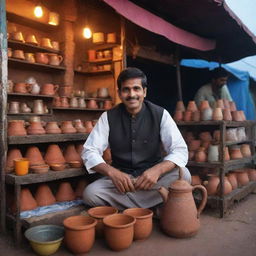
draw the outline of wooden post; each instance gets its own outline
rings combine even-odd
[[[181,79],[180,63],[179,48],[179,47],[177,44],[175,57],[176,63],[176,74],[177,82],[178,96],[178,100],[181,101],[183,100],[182,97]]]
[[[121,39],[122,55],[122,60],[123,58],[122,64],[122,68],[126,68],[127,67],[127,63],[126,48],[126,41],[125,26],[125,20],[121,15]]]
[[[5,167],[7,152],[7,122],[6,118],[7,114],[7,81],[8,77],[7,64],[8,61],[7,56],[7,44],[6,21],[6,11],[5,0],[0,0],[0,117],[0,131],[1,135],[0,142],[0,169],[1,173],[0,177],[1,179],[0,183],[1,187],[0,186],[1,200],[1,231],[5,233],[5,226],[6,206],[5,183]]]

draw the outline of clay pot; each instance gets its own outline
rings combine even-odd
[[[50,188],[47,184],[40,184],[37,189],[35,195],[35,199],[39,207],[40,206],[44,206],[53,204],[57,201],[56,200]]]
[[[78,132],[77,131],[73,126],[72,121],[64,121],[61,123],[61,127],[60,127],[62,131],[62,133],[69,134]]]
[[[108,245],[111,249],[115,251],[119,251],[128,248],[131,244],[133,240],[134,232],[134,225],[136,221],[137,220],[133,217],[128,215],[122,214],[116,214],[105,217],[103,220],[105,226],[104,231],[105,235],[105,239]]]
[[[73,252],[75,255],[85,253],[89,251],[92,247],[94,243],[95,239],[95,227],[97,223],[97,221],[93,218],[89,216],[85,216],[81,215],[79,216],[73,216],[66,218],[63,222],[63,224],[65,228],[65,243],[69,250]]]
[[[87,213],[92,217],[97,220],[96,231],[96,237],[101,238],[99,237],[103,237],[104,232],[104,228],[103,219],[104,218],[107,216],[118,213],[118,209],[114,207],[110,206],[97,206],[99,207],[90,208]]]
[[[104,109],[107,110],[111,109],[112,107],[112,101],[110,100],[105,100],[103,106]]]
[[[75,200],[76,197],[74,192],[69,182],[61,182],[59,186],[58,190],[55,196],[57,201],[60,202],[66,201],[70,201]]]
[[[224,161],[229,161],[230,159],[229,151],[228,147],[224,147]]]
[[[77,97],[73,97],[70,99],[70,103],[69,104],[71,108],[78,108],[78,98]]]
[[[212,120],[216,121],[223,120],[223,118],[222,109],[220,108],[215,108],[213,112],[212,119]]]
[[[92,99],[88,101],[87,108],[92,109],[98,109],[98,106],[95,100]]]
[[[208,176],[208,181],[205,181],[204,184],[205,188],[206,186],[207,192],[209,196],[217,194],[217,191],[218,185],[220,181],[218,176],[216,175],[210,174],[206,175]]]
[[[246,115],[245,117],[244,111],[240,110],[242,111],[238,111],[240,115],[241,119],[241,121],[245,121],[246,119]]]
[[[33,113],[40,114],[45,114],[45,109],[44,105],[43,100],[34,100],[33,103]]]
[[[72,93],[73,89],[73,87],[71,86],[60,86],[58,90],[59,95],[62,97],[70,97]]]
[[[208,150],[208,149],[211,143],[211,141],[202,141],[201,146],[205,148],[205,150],[209,151]]]
[[[82,160],[80,156],[77,152],[75,148],[75,145],[74,144],[71,144],[67,145],[67,146],[64,151],[64,155],[63,153],[65,159],[67,163],[74,161],[78,161],[82,166]]]
[[[56,107],[61,107],[62,103],[61,102],[61,98],[59,97],[54,97],[53,102],[53,106]]]
[[[250,181],[256,181],[256,170],[254,169],[249,169],[247,170],[248,176]]]
[[[27,129],[27,133],[30,135],[37,135],[44,134],[46,133],[43,127],[42,128],[42,123],[40,122],[36,122],[37,121],[33,122],[30,122],[30,126]]]
[[[219,161],[219,145],[210,145],[208,149],[208,154],[207,158],[209,162],[214,162]]]
[[[213,139],[218,142],[219,140],[220,142],[220,130],[215,130],[213,133]]]
[[[232,117],[232,120],[237,121],[242,121],[242,117],[239,111],[232,111],[231,113]]]
[[[234,172],[236,173],[236,174],[238,185],[238,187],[241,187],[247,185],[249,182],[249,177],[247,172],[243,170],[239,171]]]
[[[20,211],[26,211],[35,209],[38,206],[36,201],[32,195],[29,189],[27,188],[22,188],[20,194]]]
[[[186,110],[192,112],[198,111],[198,109],[196,105],[195,101],[189,101],[188,105]]]
[[[46,153],[44,157],[45,161],[48,165],[55,164],[65,164],[65,162],[66,162],[61,150],[60,150],[59,146],[55,144],[52,144],[48,146]]]
[[[25,128],[25,124],[24,120],[11,120],[9,121],[8,122],[8,136],[22,136],[27,135],[26,129]]]
[[[223,195],[226,195],[232,192],[232,186],[227,177],[224,177],[224,184]],[[217,189],[219,196],[220,194],[220,184],[219,182]]]
[[[59,85],[50,84],[50,83],[48,84],[44,84],[41,88],[41,92],[39,92],[43,95],[54,95],[58,89],[59,87]]]
[[[8,113],[13,114],[15,114],[20,113],[20,104],[19,102],[11,101],[9,104]]]
[[[92,131],[93,127],[92,121],[85,121],[84,125],[85,123],[86,132],[89,133]]]
[[[225,99],[223,99],[224,107],[224,109],[229,109],[230,111],[230,107],[229,100]]]
[[[108,148],[103,152],[103,156],[102,156],[104,160],[107,164],[111,165],[112,161],[112,157],[110,148]]]
[[[28,174],[29,166],[29,162],[27,158],[22,158],[18,159],[14,159],[14,166],[15,174],[19,176],[22,176]]]
[[[227,176],[228,179],[231,185],[233,190],[237,189],[238,185],[236,174],[231,172],[232,173],[228,173]]]
[[[86,108],[86,103],[84,98],[78,98],[78,107],[81,108]],[[83,90],[82,92],[84,92]]]
[[[183,111],[179,110],[176,110],[174,113],[173,119],[176,121],[182,121],[183,119]]]
[[[204,108],[201,112],[201,120],[203,121],[207,121],[212,120],[212,116],[213,112],[212,108],[208,107],[210,108]]]
[[[198,162],[206,162],[207,160],[207,155],[205,151],[205,148],[201,147],[196,151],[195,156],[195,161]]]
[[[183,101],[177,101],[175,111],[179,111],[184,112],[185,111],[185,107]]]
[[[250,145],[248,144],[242,144],[240,148],[241,152],[244,158],[245,157],[251,157],[251,152]]]
[[[200,146],[201,142],[200,140],[191,140],[188,145],[189,150],[192,151],[198,150]]]
[[[13,92],[16,93],[26,93],[30,92],[31,88],[31,85],[30,85],[26,83],[15,83],[13,88]]]
[[[86,133],[86,129],[83,124],[81,120],[79,119],[75,120],[74,121],[74,126],[78,133]]]
[[[224,108],[224,103],[223,99],[218,99],[216,102],[216,107],[219,108],[224,109],[225,107]]]
[[[151,210],[143,208],[129,208],[131,209],[126,209],[123,213],[134,217],[136,220],[135,224],[134,225],[134,240],[143,240],[149,237],[152,231],[152,219],[153,213]]]
[[[14,159],[19,159],[23,158],[20,150],[16,148],[8,150],[6,164],[5,172],[7,173],[11,173],[14,169]]]
[[[230,147],[230,156],[232,160],[235,159],[239,159],[243,158],[243,155],[242,154],[239,146],[234,146]]]
[[[196,122],[200,121],[201,115],[200,111],[194,111],[192,114],[192,119],[191,117],[192,121]]]
[[[207,100],[204,100],[200,102],[200,106],[199,109],[202,113],[204,109],[210,108],[209,103]]]
[[[191,140],[195,140],[195,138],[193,134],[193,132],[186,132],[184,138],[185,136],[185,140],[188,142],[193,141]]]
[[[47,134],[60,134],[62,132],[57,123],[58,122],[48,122],[46,125],[45,130]]]
[[[67,97],[60,97],[61,107],[63,107],[68,108],[69,106],[69,102]]]
[[[183,120],[187,122],[192,120],[192,112],[187,110],[187,111],[184,112]]]
[[[193,161],[194,160],[195,152],[196,151],[189,151],[188,160]]]
[[[236,111],[237,110],[235,102],[231,101],[229,101],[230,109],[231,113],[232,111]]]
[[[35,59],[37,63],[46,64],[46,66],[49,62],[49,60],[47,54],[48,53],[43,53],[37,52],[35,54]]]
[[[25,157],[29,159],[30,166],[46,165],[45,164],[45,162],[39,149],[37,148],[39,147],[34,146],[30,146],[27,150],[25,156]]]
[[[231,109],[223,109],[223,120],[228,121],[232,121],[232,116],[230,110]]]
[[[197,185],[201,185],[202,183],[201,179],[199,175],[192,175],[191,178],[191,184],[192,186]]]
[[[75,194],[77,199],[82,199],[83,197],[83,192],[86,187],[89,183],[86,179],[80,179],[77,185],[75,190]]]
[[[85,144],[77,144],[75,147],[78,154],[81,156],[81,154],[83,150],[83,145]]]
[[[199,134],[199,138],[203,141],[209,142],[207,141],[212,141],[212,138],[211,133],[206,131],[207,132],[202,132]]]
[[[100,98],[108,98],[109,97],[109,93],[108,88],[99,88],[97,91],[97,96]]]

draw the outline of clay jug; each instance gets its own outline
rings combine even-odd
[[[235,173],[231,172],[232,173],[228,173],[227,176],[228,179],[231,185],[233,190],[237,189],[238,185],[237,178]]]
[[[16,148],[15,148],[8,150],[6,164],[5,172],[8,173],[12,172],[14,169],[14,159],[19,159],[23,158],[20,150]]]
[[[176,110],[174,114],[173,120],[174,119],[176,121],[182,121],[183,119],[183,111],[179,110]]]
[[[31,85],[30,85],[26,83],[15,83],[15,84],[13,88],[13,92],[17,93],[21,93],[25,94],[29,92],[31,89]]]
[[[202,183],[201,179],[199,175],[192,175],[191,178],[191,184],[192,186],[197,185],[201,185]]]
[[[250,181],[256,181],[256,170],[254,169],[249,169],[247,170],[248,176]]]
[[[247,172],[243,170],[239,170],[241,171],[237,171],[235,172],[236,174],[238,185],[238,187],[241,187],[247,185],[249,182],[249,177]]]
[[[111,109],[112,107],[112,101],[110,100],[105,100],[103,106],[104,109],[107,110]]]
[[[45,162],[39,149],[37,148],[39,147],[34,146],[30,146],[27,150],[25,156],[25,158],[29,159],[29,162],[30,166],[43,165],[45,165]]]
[[[223,191],[223,195],[226,195],[232,192],[232,186],[227,177],[224,177],[224,181],[223,185],[224,185]],[[221,194],[220,189],[220,184],[219,182],[217,189],[219,195]]]
[[[251,157],[251,153],[250,146],[249,144],[242,144],[240,149],[243,156],[244,157]]]
[[[85,124],[86,132],[89,133],[91,132],[93,128],[92,121],[85,121]]]
[[[184,112],[183,120],[186,122],[188,122],[192,120],[192,112],[187,110]]]
[[[30,124],[28,128],[27,129],[27,133],[30,135],[39,135],[44,134],[46,133],[43,127],[42,128],[42,124],[41,121],[37,122],[38,121],[33,121],[35,122],[30,122]]]
[[[22,136],[27,135],[26,129],[25,128],[25,124],[24,120],[11,120],[9,121],[8,122],[8,133],[7,131],[8,136]]]
[[[20,211],[26,211],[35,209],[38,206],[36,201],[32,195],[29,189],[27,188],[22,188],[20,194]]]
[[[64,155],[63,153],[65,159],[67,163],[74,161],[79,161],[82,165],[82,160],[80,156],[77,152],[75,148],[74,144],[71,144],[67,145],[67,146],[64,151]]]
[[[228,121],[232,121],[232,116],[230,110],[231,109],[223,109],[223,120]]]
[[[61,132],[61,130],[58,125],[57,122],[53,121],[52,122],[48,122],[46,125],[45,130],[47,134],[60,134]]]
[[[200,224],[199,217],[201,212],[204,208],[206,204],[207,198],[207,192],[205,188],[201,185],[192,186],[186,181],[182,179],[183,173],[183,169],[179,168],[180,175],[178,180],[171,184],[169,188],[169,191],[162,186],[159,190],[164,202],[164,204],[161,215],[160,224],[162,229],[167,235],[172,236],[179,238],[182,238],[194,236],[200,228]],[[192,193],[194,189],[201,189],[203,196],[202,202],[197,210]]]
[[[189,101],[187,108],[187,112],[188,111],[194,112],[199,110],[198,109],[196,105],[195,101]]]
[[[207,100],[204,100],[200,102],[200,107],[199,108],[202,113],[204,109],[209,108],[210,108],[209,103]]]
[[[41,89],[41,94],[44,95],[50,95],[50,96],[55,94],[59,87],[59,85],[56,85],[48,83],[46,84],[44,84]]]
[[[234,146],[230,147],[230,156],[232,160],[235,159],[239,159],[243,158],[243,155],[242,154],[239,146]]]
[[[77,199],[82,199],[83,195],[83,192],[86,187],[89,183],[86,179],[80,179],[77,185],[75,190],[75,194]]]
[[[56,200],[50,188],[47,184],[40,184],[37,189],[35,195],[35,199],[39,207],[40,206],[44,206],[53,204],[57,201]]]
[[[64,121],[61,123],[61,127],[60,127],[62,131],[62,133],[68,134],[72,133],[76,133],[77,131],[73,126],[72,121]]]
[[[74,121],[74,126],[78,133],[85,133],[86,131],[86,129],[83,124],[81,120],[79,119],[75,120]]]
[[[61,150],[60,150],[59,146],[55,144],[52,144],[48,146],[46,153],[44,157],[45,161],[48,165],[55,164],[65,164],[65,162],[66,162]]]
[[[92,109],[98,109],[98,106],[95,100],[92,99],[88,101],[87,108]]]
[[[47,55],[47,53],[37,52],[35,54],[35,59],[37,63],[45,64],[47,65],[49,63],[49,59]]]
[[[203,147],[201,147],[196,151],[195,156],[195,161],[198,162],[206,162],[207,160],[207,155],[205,151],[205,148]]]
[[[185,111],[185,107],[183,101],[177,101],[175,111],[179,111],[184,112]]]
[[[217,107],[217,108],[214,109],[212,117],[212,120],[216,121],[223,120],[223,118],[222,109]]]
[[[218,176],[213,174],[209,174],[207,175],[208,179],[207,181],[204,181],[204,186],[206,187],[208,195],[211,196],[211,195],[215,195],[217,192],[218,185],[220,181]]]
[[[59,202],[66,201],[70,201],[75,200],[76,197],[74,192],[69,182],[61,182],[59,186],[58,190],[55,196],[57,201]]]
[[[56,107],[61,107],[62,102],[61,104],[61,98],[59,97],[54,97],[53,102],[53,106]]]
[[[9,104],[8,113],[11,114],[18,114],[20,111],[20,102],[11,101]]]

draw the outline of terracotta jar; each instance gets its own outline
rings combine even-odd
[[[46,125],[45,130],[47,134],[60,134],[62,132],[57,123],[58,122],[53,121],[52,122],[48,122]]]
[[[233,111],[231,112],[232,118],[232,120],[237,121],[242,121],[242,119],[241,115],[239,111]]]
[[[75,148],[75,145],[74,144],[71,144],[67,145],[67,146],[64,151],[64,155],[63,153],[65,159],[67,163],[69,163],[73,161],[77,161],[80,162],[80,163],[82,167],[82,160],[80,156],[77,152]]]
[[[55,164],[65,164],[65,162],[66,162],[61,150],[60,150],[59,146],[55,144],[52,144],[48,146],[46,153],[44,157],[45,161],[48,165]]]
[[[27,133],[30,135],[39,135],[44,134],[46,133],[43,127],[42,128],[42,123],[40,122],[36,122],[37,121],[33,122],[30,122],[30,126],[27,129]]]
[[[26,211],[35,209],[38,206],[36,201],[32,195],[29,189],[27,188],[22,188],[20,194],[20,211]]]
[[[220,108],[215,108],[213,112],[212,119],[212,120],[216,121],[223,120],[223,118],[222,109]]]
[[[40,93],[43,95],[50,95],[50,96],[55,94],[59,87],[59,85],[56,85],[48,83],[46,84],[44,84],[41,88],[41,89]]]
[[[198,162],[206,162],[207,160],[207,155],[205,151],[205,148],[201,147],[196,151],[195,156],[195,161]]]
[[[63,61],[63,57],[60,55],[53,53],[48,53],[49,64],[51,65],[58,66],[59,66],[62,61]]]
[[[8,113],[11,114],[16,114],[20,113],[20,102],[11,101],[9,104]]]
[[[211,133],[206,131],[207,132],[202,132],[199,134],[199,138],[203,141],[208,141],[206,142],[211,141],[212,141],[212,138]]]
[[[249,169],[247,170],[248,176],[250,181],[256,181],[256,170],[254,169]]]
[[[246,119],[246,115],[245,117],[244,111],[240,110],[242,111],[238,111],[240,115],[241,119],[241,121],[245,121]]]
[[[18,93],[26,93],[30,92],[31,88],[31,85],[30,85],[26,83],[15,83],[13,88],[13,92]]]
[[[158,190],[163,199],[164,205],[161,213],[160,224],[161,228],[167,235],[179,238],[184,238],[194,236],[198,231],[200,227],[200,222],[199,217],[201,212],[204,208],[206,204],[207,198],[207,192],[205,188],[201,185],[192,186],[186,181],[182,179],[183,175],[183,170],[179,167],[180,174],[179,179],[172,183],[169,188],[169,192],[166,188],[162,187]],[[194,189],[200,189],[203,195],[201,203],[197,209],[192,193]]]
[[[108,245],[112,250],[116,251],[120,251],[129,247],[131,244],[133,240],[134,232],[134,225],[136,221],[137,220],[133,217],[128,215],[122,214],[115,214],[107,216],[103,220],[105,227],[104,226],[105,239]]]
[[[232,121],[232,116],[230,110],[231,109],[223,109],[223,120],[228,121]]]
[[[72,133],[76,133],[77,131],[73,126],[72,121],[64,121],[61,123],[61,127],[60,127],[62,131],[62,133],[68,134]]]
[[[224,109],[225,107],[224,108],[224,103],[223,99],[218,99],[216,102],[216,108],[219,108]]]
[[[57,201],[56,200],[50,188],[47,184],[40,184],[37,189],[35,195],[35,199],[39,207],[40,206],[44,206],[53,204]]]
[[[192,120],[192,112],[187,110],[184,112],[183,119],[184,121],[188,122]]]
[[[23,158],[20,150],[16,148],[12,148],[14,149],[9,149],[7,155],[6,165],[5,172],[8,173],[12,172],[14,169],[14,159],[19,159]]]
[[[230,109],[231,113],[232,111],[236,111],[237,110],[236,105],[234,101],[229,101]]]
[[[97,206],[99,207],[94,207],[89,209],[87,213],[92,217],[97,220],[96,231],[96,237],[101,238],[99,237],[103,237],[104,233],[104,229],[103,218],[105,218],[107,216],[118,213],[118,209],[114,207],[110,206]]]
[[[192,175],[191,178],[191,184],[192,186],[197,185],[201,185],[202,183],[201,179],[199,175]]]
[[[218,145],[213,145],[211,144],[208,149],[208,154],[207,158],[209,162],[214,162],[219,161],[219,145],[217,144]]]
[[[205,148],[206,151],[208,151],[208,149],[211,143],[211,141],[202,141],[201,144],[201,146]]]
[[[77,185],[75,190],[75,194],[77,199],[81,199],[83,198],[83,194],[84,190],[89,183],[86,179],[80,179]]]
[[[73,87],[71,86],[60,86],[58,90],[60,96],[63,97],[70,97],[72,93],[73,89]]]
[[[70,98],[70,103],[69,104],[71,108],[78,108],[79,104],[78,106],[78,98],[77,97],[74,97]]]
[[[230,159],[229,150],[227,146],[225,147],[224,148],[224,161],[229,161]]]
[[[239,159],[243,158],[243,155],[242,154],[239,146],[234,146],[230,147],[230,156],[232,160],[235,159]]]
[[[213,138],[216,142],[220,141],[220,130],[215,130],[213,133]]]
[[[180,111],[184,112],[185,111],[185,107],[183,101],[177,101],[175,111]]]
[[[107,110],[111,109],[112,107],[112,101],[110,100],[105,100],[103,106],[104,109]]]
[[[25,124],[24,120],[11,120],[9,121],[8,122],[8,133],[7,131],[8,136],[23,136],[27,135],[26,129],[25,128]]]
[[[85,216],[82,215],[78,216],[73,216],[69,217],[64,220],[63,224],[65,228],[65,233],[64,240],[65,238],[65,243],[69,250],[76,255],[88,252],[92,247],[94,243],[95,239],[95,227],[97,223],[97,221],[93,218],[89,216]]]
[[[59,97],[54,97],[53,102],[53,106],[56,107],[61,107],[62,103],[61,102],[61,98]]]
[[[204,181],[204,185],[206,188],[207,192],[209,196],[217,194],[217,191],[218,185],[220,181],[218,176],[213,174],[208,174],[207,177],[208,177],[208,181]]]
[[[242,144],[240,149],[243,156],[244,157],[251,157],[251,153],[250,146],[249,144]]]
[[[78,107],[81,108],[86,108],[86,103],[84,98],[78,98]]]
[[[34,100],[33,103],[33,113],[40,114],[45,114],[45,111],[44,104],[43,100]]]
[[[224,185],[223,191],[223,195],[226,195],[232,192],[232,186],[227,177],[224,177],[224,181],[223,185]],[[219,182],[217,189],[219,195],[221,195],[220,187],[220,183]]]
[[[61,182],[58,188],[58,190],[55,196],[57,201],[59,202],[66,201],[70,201],[75,200],[76,197],[74,192],[69,182]]]
[[[229,109],[230,111],[230,107],[229,100],[227,99],[223,99],[224,107],[224,109]]]
[[[207,100],[204,100],[200,102],[200,105],[199,110],[202,112],[204,109],[209,108],[210,108],[209,103]]]
[[[193,161],[195,156],[195,151],[189,151],[189,153],[188,160]]]
[[[238,185],[236,174],[232,172],[231,172],[227,174],[227,177],[231,185],[233,190],[237,189]]]
[[[201,112],[201,120],[203,121],[207,121],[212,120],[212,116],[213,112],[212,108],[208,107],[210,108],[204,108]]]
[[[50,63],[49,62],[49,59],[47,55],[47,53],[36,52],[35,55],[35,59],[37,63],[46,64]]]
[[[86,132],[89,133],[91,132],[93,128],[92,121],[85,121],[85,124]]]
[[[74,126],[78,133],[86,133],[86,129],[83,124],[81,120],[79,119],[75,120],[74,121]]]
[[[21,114],[22,113],[31,113],[31,111],[32,111],[30,107],[27,107],[29,106],[25,103],[23,101],[20,105]]]
[[[81,154],[83,150],[83,145],[85,144],[78,144],[74,147],[76,147],[76,150],[81,157]]]
[[[25,156],[25,157],[29,159],[30,166],[43,165],[45,165],[45,162],[39,149],[37,148],[39,147],[34,146],[30,146],[27,150]]]
[[[193,141],[191,140],[195,140],[195,135],[194,137],[193,132],[186,132],[184,138],[185,136],[185,140],[188,142]]]
[[[198,150],[201,144],[201,141],[199,140],[191,140],[188,145],[189,150],[192,151]]]
[[[236,173],[236,174],[238,185],[238,187],[241,187],[247,185],[249,182],[249,178],[248,174],[245,170],[242,170],[234,172]]]
[[[192,121],[196,122],[200,121],[201,115],[200,111],[194,111],[192,114],[192,119],[191,117]]]
[[[176,110],[174,114],[173,120],[174,119],[176,121],[182,121],[183,119],[183,111],[179,110]]]
[[[68,108],[70,106],[69,103],[68,98],[66,97],[60,97],[61,108],[62,107]]]
[[[91,99],[92,100],[89,100],[87,104],[87,108],[92,109],[98,109],[98,105],[97,105],[96,101]]]
[[[152,231],[152,219],[153,213],[150,209],[140,208],[128,208],[130,209],[126,209],[123,213],[134,217],[136,220],[135,224],[134,225],[134,240],[143,240],[149,237]]]
[[[189,101],[188,105],[186,110],[189,111],[193,112],[198,111],[198,109],[196,105],[195,101]]]

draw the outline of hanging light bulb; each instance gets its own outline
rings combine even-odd
[[[59,25],[59,14],[54,12],[50,12],[49,15],[49,19],[48,24],[55,26]]]
[[[40,18],[43,16],[43,10],[41,6],[39,5],[37,5],[34,9],[34,13],[35,17]]]
[[[90,29],[91,28],[85,27],[83,30],[83,36],[87,39],[91,38],[92,37],[92,33]]]

